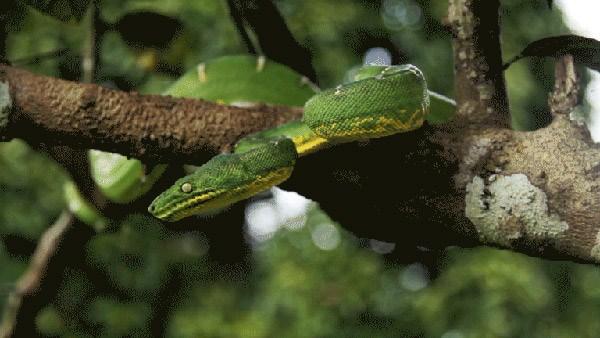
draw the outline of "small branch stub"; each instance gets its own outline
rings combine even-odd
[[[552,114],[570,114],[578,102],[578,97],[580,88],[578,80],[578,75],[574,63],[573,57],[570,55],[566,55],[557,61],[555,67],[555,83],[553,92],[549,94],[548,103]]]

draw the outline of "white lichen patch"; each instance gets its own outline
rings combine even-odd
[[[515,174],[507,176],[497,174],[493,180],[488,180],[487,184],[481,177],[477,176],[466,186],[466,215],[476,227],[482,241],[501,245],[510,246],[512,241],[518,239],[537,241],[545,241],[555,239],[562,234],[569,228],[567,223],[561,220],[558,215],[549,213],[546,194],[540,189],[533,185],[525,174]]]
[[[10,96],[10,92],[8,83],[4,82],[0,82],[0,132],[8,125],[9,121],[9,116],[12,110],[12,100]]]

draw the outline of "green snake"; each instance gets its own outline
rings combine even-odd
[[[165,91],[165,95],[209,100],[224,104],[245,105],[259,103],[300,106],[306,103],[305,115],[303,119],[245,137],[235,145],[233,154],[218,155],[198,169],[194,174],[176,182],[174,186],[155,199],[150,208],[152,214],[164,220],[174,220],[197,213],[211,213],[284,181],[291,174],[296,158],[335,144],[384,136],[417,128],[422,121],[426,108],[427,95],[422,92],[425,84],[420,71],[413,66],[365,66],[352,73],[353,82],[321,93],[308,79],[284,66],[264,58],[247,55],[235,55],[222,57],[202,63],[182,76]],[[146,193],[165,170],[166,164],[148,168],[138,160],[112,153],[90,150],[89,157],[92,177],[104,196],[113,202],[128,203]],[[65,185],[64,192],[69,208],[78,218],[101,231],[109,222],[93,206],[80,195],[75,185],[70,182]],[[442,123],[453,116],[455,108],[454,101],[428,90],[432,113],[425,117],[431,123]],[[204,194],[197,194],[202,187]]]
[[[301,106],[318,90],[305,77],[282,65],[269,61],[265,58],[248,55],[233,55],[221,57],[201,63],[184,74],[163,92],[164,95],[208,100],[224,104],[246,105],[254,103],[265,103],[294,106]],[[92,178],[103,195],[112,202],[125,204],[134,200],[147,192],[166,169],[166,165],[159,165],[148,169],[141,161],[128,158],[119,154],[94,150],[90,150],[88,154]],[[108,225],[108,220],[90,203],[80,194],[76,186],[71,182],[66,182],[63,190],[68,207],[80,220],[100,231]]]
[[[319,93],[306,102],[302,119],[243,138],[235,145],[233,153],[215,156],[193,173],[178,180],[152,202],[148,209],[150,213],[161,220],[174,221],[196,214],[212,213],[234,203],[243,200],[283,182],[290,177],[297,158],[337,144],[383,137],[416,129],[422,125],[430,108],[430,97],[423,74],[417,67],[410,65],[395,66],[367,66],[359,71],[354,81]]]

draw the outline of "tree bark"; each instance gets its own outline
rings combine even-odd
[[[449,0],[448,21],[453,33],[453,41],[455,76],[455,86],[456,100],[458,104],[458,115],[470,115],[472,119],[482,123],[510,128],[510,115],[503,71],[500,38],[500,17],[499,12],[500,0]]]
[[[600,152],[585,129],[572,123],[565,113],[558,114],[551,125],[538,131],[525,133],[481,124],[471,115],[458,115],[451,123],[425,127],[418,131],[358,144],[341,145],[300,160],[291,180],[284,185],[315,199],[337,220],[358,234],[385,240],[431,246],[491,244],[550,258],[598,261],[598,244],[600,187],[597,178],[600,166]],[[94,86],[69,83],[60,80],[40,77],[4,65],[5,75],[14,94],[13,107],[19,117],[8,125],[27,122],[29,131],[37,134],[35,139],[79,146],[101,145],[108,151],[130,150],[129,155],[166,161],[176,158],[184,162],[195,162],[198,155],[189,149],[228,149],[237,138],[255,128],[264,128],[299,117],[302,110],[278,107],[269,118],[264,110],[253,110],[243,118],[252,128],[235,121],[216,118],[212,115],[249,113],[244,109],[215,105],[200,101],[117,92]],[[192,128],[180,126],[189,132],[177,132],[178,121],[167,122],[163,119],[177,109],[185,107],[176,114],[204,120],[203,131],[192,132]],[[163,140],[176,139],[177,143],[156,142],[152,153],[134,150],[151,148],[146,143],[150,134],[161,135]],[[96,94],[91,114],[81,107],[83,93],[90,90]],[[76,112],[68,121],[49,121],[47,113]],[[89,127],[73,127],[95,125],[109,126],[103,131],[100,143]],[[143,117],[142,122],[125,116],[132,116],[124,106],[128,106]],[[370,224],[371,217],[382,217],[378,225]],[[42,79],[43,85],[25,85]],[[136,122],[145,124],[143,128],[136,127]],[[103,117],[93,121],[94,114]],[[76,93],[67,94],[65,87]]]
[[[11,108],[0,114],[0,137],[5,140],[16,137],[24,139],[31,143],[64,144],[82,148],[91,148],[119,153],[136,158],[167,163],[172,161],[198,163],[222,151],[228,151],[233,143],[244,135],[271,127],[301,117],[302,112],[300,108],[260,105],[249,109],[223,105],[201,100],[177,99],[167,96],[127,93],[91,84],[81,84],[32,74],[23,70],[0,64],[0,83],[8,83]]]

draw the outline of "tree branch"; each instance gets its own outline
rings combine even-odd
[[[499,12],[500,0],[449,0],[448,20],[454,35],[453,42],[455,70],[455,90],[458,107],[458,114],[469,116],[472,120],[489,124],[510,128],[510,119],[508,102],[502,65],[502,60],[500,40],[500,17]]]
[[[257,54],[256,48],[255,48],[253,43],[250,38],[244,24],[244,20],[242,12],[236,4],[236,0],[227,0],[228,8],[229,6],[230,15],[239,34],[241,39],[249,53],[253,54]]]
[[[292,179],[283,185],[318,201],[331,216],[359,235],[410,245],[437,247],[452,245],[468,246],[483,243],[512,248],[517,251],[554,258],[599,262],[596,236],[600,228],[600,186],[597,178],[600,171],[600,150],[591,141],[587,132],[574,125],[562,114],[548,128],[526,133],[474,123],[469,116],[461,115],[445,125],[427,126],[417,131],[371,141],[367,144],[352,144],[340,145],[299,160]],[[20,115],[45,121],[44,113],[77,112],[81,106],[79,93],[91,90],[98,92],[101,100],[117,97],[143,116],[148,125],[160,129],[164,140],[177,139],[178,144],[189,145],[215,135],[222,135],[218,141],[212,140],[214,150],[226,148],[236,137],[249,131],[235,120],[204,119],[197,132],[188,126],[185,133],[177,132],[178,121],[156,123],[151,119],[173,113],[174,107],[182,104],[194,107],[206,105],[212,108],[204,116],[232,110],[240,114],[248,111],[212,105],[199,101],[165,98],[166,103],[157,96],[146,96],[111,91],[98,87],[45,78],[41,78],[45,85],[25,86],[29,81],[9,81]],[[70,116],[70,123],[82,126],[95,123],[91,116],[101,116],[102,125],[115,127],[105,129],[98,142],[88,129],[71,128],[71,134],[45,127],[44,123],[31,123],[28,130],[36,134],[46,133],[48,140],[67,144],[77,137],[109,150],[128,149],[151,149],[144,144],[150,139],[129,139],[132,144],[123,147],[122,130],[135,129],[136,121],[122,109],[120,114],[111,114],[118,104],[94,104],[94,114]],[[153,152],[129,152],[134,156],[138,154],[160,159],[177,158],[185,162],[196,162],[197,155],[183,147],[169,146],[155,147]],[[273,118],[261,111],[253,112],[257,130],[262,117],[271,121],[263,124],[264,128],[297,118],[302,110],[282,110],[283,114]],[[40,109],[26,100],[38,102],[37,95],[61,98],[61,92],[66,101],[56,107]],[[55,81],[70,88],[71,94],[64,89],[51,95]],[[196,109],[178,110],[178,116],[199,115]],[[5,66],[14,74],[8,78],[24,73]],[[9,121],[18,125],[23,118]],[[84,116],[88,121],[80,122],[78,116]],[[511,191],[510,196],[501,191]],[[27,73],[33,79],[40,78]]]
[[[74,217],[69,212],[64,212],[50,228],[47,229],[41,237],[27,269],[17,282],[14,290],[9,296],[4,313],[2,324],[0,327],[0,337],[5,338],[17,336],[36,336],[35,324],[32,317],[27,321],[22,320],[22,315],[29,316],[32,310],[35,314],[41,305],[39,300],[40,288],[53,259],[65,234],[75,221]]]
[[[465,51],[467,58],[457,58],[457,86],[464,92],[459,93],[460,112],[453,121],[442,125],[426,126],[416,131],[361,143],[339,145],[299,160],[291,179],[283,185],[318,201],[333,218],[359,235],[415,246],[444,247],[450,245],[472,246],[483,243],[543,257],[600,263],[600,157],[600,147],[592,142],[586,130],[572,123],[565,114],[556,114],[553,122],[545,128],[526,133],[510,130],[496,108],[502,108],[498,79],[490,74],[500,70],[479,47],[468,49],[467,44],[483,34],[480,27],[466,34],[460,32],[482,19],[474,14],[481,2],[474,0],[452,0],[451,12],[460,9],[465,21],[450,20],[459,25],[456,54]],[[3,65],[0,80],[9,82],[13,108],[7,126],[13,137],[27,137],[24,130],[43,140],[121,152],[146,159],[177,159],[183,162],[197,162],[199,151],[216,152],[228,148],[241,135],[301,117],[301,109],[277,108],[242,109],[211,104],[207,102],[118,92],[95,86],[78,84],[37,76]],[[558,79],[557,93],[562,91],[564,80]],[[466,76],[473,70],[477,76]]]
[[[260,105],[249,109],[223,105],[201,100],[179,99],[167,96],[120,92],[91,84],[81,84],[32,74],[26,71],[0,64],[0,84],[8,82],[12,108],[0,115],[0,137],[4,140],[17,137],[32,143],[64,144],[81,148],[91,148],[115,152],[140,159],[164,162],[177,161],[200,162],[217,153],[228,150],[239,138],[247,134],[272,127],[287,121],[301,117],[302,110],[298,108]]]
[[[526,133],[500,128],[475,127],[464,116],[444,125],[426,126],[417,131],[371,141],[367,144],[344,144],[317,153],[299,161],[290,180],[283,184],[282,188],[296,191],[317,201],[332,218],[360,236],[395,242],[402,246],[418,245],[433,248],[443,248],[451,245],[468,246],[487,244],[550,259],[564,259],[600,263],[600,215],[597,211],[600,207],[600,148],[590,140],[588,132],[571,123],[566,116],[559,116],[549,127]]]
[[[293,69],[309,78],[312,82],[317,83],[316,73],[311,63],[310,52],[298,43],[287,26],[283,17],[279,12],[276,6],[269,0],[228,0],[231,14],[234,18],[241,17],[249,26],[254,32],[263,53],[271,59],[282,64],[288,65]]]

